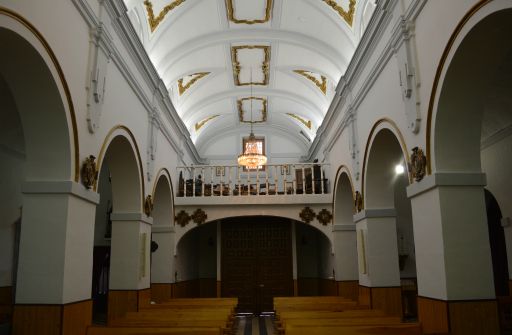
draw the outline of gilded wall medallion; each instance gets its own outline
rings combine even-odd
[[[175,219],[176,223],[177,223],[182,227],[184,227],[190,222],[191,218],[189,214],[183,210],[182,210],[176,215]]]
[[[314,220],[315,216],[315,212],[309,207],[308,206],[304,208],[303,208],[299,215],[299,216],[303,222],[308,223],[309,223]]]
[[[322,225],[326,225],[332,221],[332,217],[333,217],[330,211],[326,209],[322,209],[318,214],[316,217],[318,220]]]
[[[357,214],[363,210],[363,198],[362,194],[358,191],[355,192],[355,196],[354,207]]]
[[[92,155],[91,155],[85,159],[82,165],[81,172],[81,177],[82,183],[87,189],[91,189],[94,185],[98,177],[98,172],[95,161],[96,157]]]
[[[412,150],[412,153],[410,157],[410,163],[408,167],[412,178],[417,182],[421,181],[424,177],[426,173],[427,160],[424,154],[422,149],[418,147],[414,147]]]
[[[144,205],[144,211],[147,216],[150,217],[152,213],[154,206],[153,202],[152,197],[151,195],[148,195],[145,200]]]
[[[201,209],[196,209],[191,216],[192,220],[197,224],[203,224],[207,219],[207,214]]]

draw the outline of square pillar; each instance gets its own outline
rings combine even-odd
[[[158,249],[151,254],[151,297],[154,302],[162,302],[172,298],[172,285],[174,281],[174,262],[175,236],[174,227],[168,226],[158,226],[152,225],[152,240],[158,244]]]
[[[485,184],[485,175],[481,173],[438,173],[426,177],[420,182],[407,187],[408,195],[411,199],[415,241],[418,283],[418,310],[424,333],[475,334],[499,334],[499,324],[494,289],[492,265],[483,188]]]
[[[394,209],[367,209],[353,216],[356,223],[357,235],[358,257],[359,267],[360,303],[368,304],[373,308],[381,309],[391,315],[402,316],[400,280],[396,226],[396,215]]]
[[[99,194],[86,189],[80,184],[69,181],[45,181],[43,182],[28,182],[23,185],[23,205],[18,273],[13,320],[13,334],[34,334],[38,333],[62,335],[85,334],[87,326],[92,322],[92,307],[91,294],[95,212],[99,199]]]
[[[356,224],[335,224],[333,227],[334,249],[335,259],[335,277],[338,295],[347,298],[354,300],[358,300],[359,281],[359,277],[357,257],[357,245]]]
[[[140,307],[149,305],[150,301],[150,257],[151,229],[152,219],[141,213],[111,213],[112,227],[111,254],[108,306],[108,323],[116,318],[121,317],[128,311],[138,311]]]

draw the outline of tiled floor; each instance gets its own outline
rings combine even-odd
[[[235,335],[273,335],[276,333],[274,332],[273,317],[271,316],[251,316],[237,316],[238,323],[237,328]]]

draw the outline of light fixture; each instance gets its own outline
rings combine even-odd
[[[403,174],[405,170],[404,169],[403,165],[401,164],[399,164],[395,166],[395,174],[398,175]]]
[[[253,132],[253,128],[252,111],[253,103],[252,80],[252,69],[251,67],[250,80],[250,113],[251,117],[250,122],[250,134],[248,138],[244,143],[243,153],[238,156],[238,164],[245,167],[249,170],[253,170],[267,163],[267,157],[258,151],[258,145],[259,141],[256,138]]]

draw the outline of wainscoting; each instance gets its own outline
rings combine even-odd
[[[13,317],[13,335],[31,335],[35,334],[42,335],[85,335],[87,327],[91,323],[92,317],[92,300],[78,302],[64,305],[38,305],[34,304],[26,305],[15,305]]]
[[[452,301],[448,301],[433,299],[425,297],[418,297],[418,306],[419,320],[423,326],[423,332],[426,334],[441,334],[450,333],[451,335],[482,334],[500,334],[497,307],[497,302],[493,300]]]
[[[8,323],[12,320],[13,304],[12,287],[10,286],[6,286],[8,287],[0,287],[0,324]]]
[[[316,278],[297,278],[297,290],[298,296],[334,296],[338,295],[337,286],[336,282],[330,279]]]
[[[401,287],[371,287],[359,286],[359,303],[361,304],[368,305],[372,308],[384,310],[386,312],[390,315],[402,316],[402,308]]]
[[[173,284],[172,295],[173,298],[198,298],[217,297],[217,282],[215,278],[202,278],[198,279],[183,281]]]

